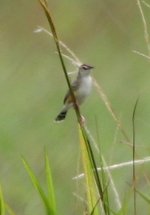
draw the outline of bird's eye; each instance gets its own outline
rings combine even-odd
[[[84,65],[81,67],[85,70],[88,70],[88,66]]]
[[[85,64],[81,65],[81,68],[84,70],[89,70],[94,68],[95,67],[88,65]]]

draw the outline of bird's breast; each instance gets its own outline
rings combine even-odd
[[[86,97],[90,94],[92,86],[92,80],[91,76],[86,77],[82,78],[81,83],[80,81],[80,86],[76,95],[77,99],[79,103],[82,103]]]

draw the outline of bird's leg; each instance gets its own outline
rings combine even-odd
[[[84,117],[84,116],[81,115],[80,122],[83,127],[85,125],[85,121],[86,121]]]

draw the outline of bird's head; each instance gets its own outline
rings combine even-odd
[[[79,71],[80,75],[84,76],[89,75],[91,71],[94,67],[86,64],[82,64],[79,68]]]

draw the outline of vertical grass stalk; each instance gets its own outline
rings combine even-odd
[[[137,213],[136,204],[136,176],[135,161],[135,151],[136,153],[135,149],[136,151],[135,140],[135,115],[139,99],[139,97],[136,101],[135,105],[134,106],[132,118],[132,123],[133,137],[133,141],[132,139],[133,143],[132,155],[133,163],[133,193],[134,209],[134,215],[138,214]]]

